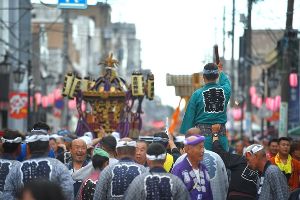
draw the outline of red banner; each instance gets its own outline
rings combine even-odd
[[[28,113],[27,107],[28,101],[27,97],[27,93],[23,92],[10,92],[9,95],[9,105],[10,103],[9,110],[9,115],[11,118],[18,119],[22,119],[27,117],[27,111]]]

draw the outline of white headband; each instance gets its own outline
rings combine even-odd
[[[38,130],[33,129],[32,128],[31,133],[36,135],[43,134],[48,134],[48,131],[43,129],[36,129]]]
[[[146,154],[146,158],[149,160],[153,160],[151,161],[156,160],[164,160],[165,159],[167,154],[165,153],[158,155],[150,155]]]
[[[254,145],[249,145],[251,146],[247,147],[244,154],[248,153],[248,152],[252,154],[255,154],[265,148],[261,145],[257,144],[252,144]]]
[[[22,138],[20,137],[18,137],[14,139],[6,139],[2,137],[1,139],[2,143],[21,143],[22,142]]]
[[[119,141],[117,144],[116,148],[124,147],[128,146],[132,147],[136,147],[136,141]]]
[[[32,136],[27,136],[26,141],[25,139],[26,143],[30,143],[38,141],[49,141],[49,135],[30,135]]]

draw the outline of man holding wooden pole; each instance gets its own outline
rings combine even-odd
[[[217,47],[215,47],[217,64],[213,63],[209,63],[204,66],[203,77],[205,84],[203,87],[195,91],[191,97],[186,110],[182,124],[180,129],[180,133],[186,133],[188,129],[194,127],[198,127],[201,131],[205,138],[205,148],[212,151],[212,137],[219,137],[220,144],[227,152],[228,148],[228,140],[226,136],[226,130],[225,125],[227,121],[227,107],[231,94],[231,85],[230,81],[227,77],[222,70],[222,66],[218,58]]]

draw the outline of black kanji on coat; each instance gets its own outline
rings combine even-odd
[[[112,173],[112,181],[111,183],[112,189],[111,193],[113,197],[118,197],[123,196],[128,187],[135,177],[141,174],[141,171],[140,171],[138,166],[132,165],[116,165],[113,170]]]
[[[23,184],[25,184],[37,179],[43,179],[50,180],[51,176],[51,167],[48,161],[46,160],[43,160],[39,161],[27,161],[23,162],[21,167],[22,179]]]
[[[171,200],[173,195],[172,194],[172,184],[170,178],[166,176],[151,175],[145,178],[145,185],[146,199],[149,200],[156,199]]]
[[[95,189],[97,181],[94,181],[90,179],[88,179],[84,184],[82,190],[82,194],[81,199],[84,200],[88,200],[93,199],[94,193],[95,193]]]
[[[203,98],[205,109],[204,107],[204,112],[211,113],[216,113],[223,112],[225,107],[225,99],[224,90],[221,88],[211,88],[203,92]]]
[[[4,188],[5,181],[7,176],[9,172],[11,163],[9,162],[1,162],[0,165],[0,192],[3,192]]]

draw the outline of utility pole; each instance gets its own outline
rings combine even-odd
[[[231,107],[233,107],[235,99],[235,71],[234,54],[234,45],[235,27],[235,0],[232,0],[232,26],[231,37],[232,42],[231,57],[231,89],[232,93],[231,94]]]
[[[287,11],[286,27],[285,34],[285,40],[287,43],[283,45],[283,67],[284,67],[282,79],[281,90],[281,100],[282,100],[280,108],[280,112],[279,133],[279,137],[285,137],[287,136],[288,128],[288,110],[289,92],[290,88],[289,83],[289,75],[291,67],[291,57],[293,49],[291,48],[291,44],[293,37],[295,37],[293,33],[293,26],[292,28],[293,20],[294,0],[288,0]]]
[[[64,12],[64,27],[63,50],[62,54],[63,58],[62,75],[62,84],[64,81],[64,76],[66,73],[68,69],[68,56],[69,36],[69,13],[66,9],[61,12]],[[64,105],[62,113],[61,128],[67,128],[68,126],[68,99],[66,98],[64,98]]]
[[[249,136],[253,137],[252,132],[252,128],[251,124],[252,119],[251,118],[252,112],[251,97],[249,91],[249,89],[251,85],[251,72],[252,48],[251,50],[252,44],[252,35],[251,18],[252,6],[253,0],[248,0],[248,9],[247,24],[247,28],[245,33],[246,39],[246,60],[245,58],[246,64],[246,71],[247,69],[246,78],[246,89],[245,87],[246,95],[246,113],[245,117],[246,121],[246,134]]]
[[[261,98],[264,99],[265,97],[265,84],[266,86],[265,81],[265,76],[266,72],[265,74],[265,69],[262,69],[262,84],[263,82],[262,87],[263,87],[262,94]],[[261,120],[261,138],[264,138],[264,117],[262,117]]]
[[[27,91],[28,95],[27,96],[27,110],[28,108],[27,113],[27,130],[30,131],[31,127],[31,121],[33,116],[31,114],[31,100],[30,102],[31,96],[31,89],[32,81],[31,60],[30,51],[28,51],[29,53],[29,57],[27,69],[28,71],[27,70],[28,76],[28,80]],[[34,99],[34,96],[31,98]]]
[[[225,29],[226,15],[226,9],[224,5],[223,12],[223,57],[225,60],[225,36],[226,32]]]

